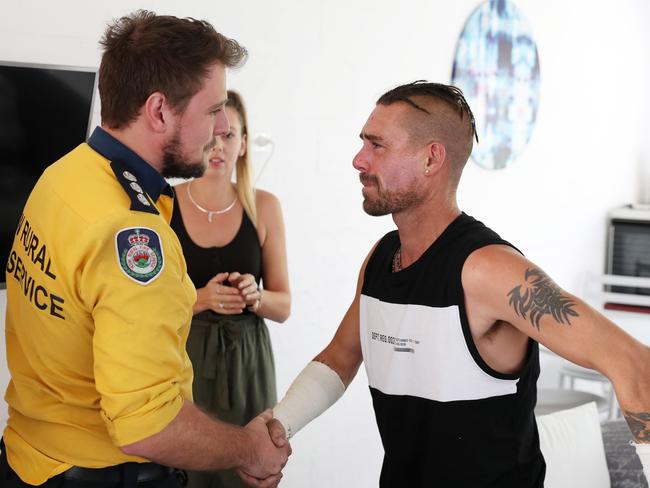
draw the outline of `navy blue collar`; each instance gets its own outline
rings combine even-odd
[[[153,201],[156,202],[162,193],[173,197],[173,192],[171,187],[162,176],[160,173],[128,147],[116,139],[100,127],[96,127],[88,140],[88,145],[110,161],[119,161],[131,171],[136,177],[140,185]]]

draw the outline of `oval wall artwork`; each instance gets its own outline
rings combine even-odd
[[[457,45],[452,74],[452,84],[462,89],[475,116],[479,141],[474,147],[472,158],[481,166],[487,169],[501,169],[512,163],[524,150],[533,132],[539,105],[540,83],[539,61],[536,44],[529,26],[514,3],[508,0],[489,0],[480,5],[467,20]]]

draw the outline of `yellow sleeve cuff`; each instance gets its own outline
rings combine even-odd
[[[148,411],[144,413],[137,411],[129,415],[113,419],[108,418],[104,410],[102,410],[102,416],[106,424],[108,432],[116,446],[122,446],[131,444],[152,436],[160,432],[177,416],[181,409],[185,400],[179,393],[175,398],[154,409]]]

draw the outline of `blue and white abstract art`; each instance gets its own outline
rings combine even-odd
[[[525,148],[533,132],[539,106],[540,90],[540,72],[537,48],[530,27],[514,3],[508,0],[489,0],[480,5],[467,20],[458,42],[452,73],[452,84],[462,89],[475,116],[479,143],[474,146],[472,158],[485,169],[502,169],[515,161]]]

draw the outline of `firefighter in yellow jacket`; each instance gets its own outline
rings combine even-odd
[[[141,11],[116,21],[105,33],[99,83],[102,106],[102,124],[89,139],[47,169],[34,187],[19,221],[6,270],[7,292],[6,344],[11,380],[5,397],[10,409],[0,461],[1,486],[127,486],[145,482],[152,486],[178,486],[173,467],[193,469],[238,468],[258,478],[258,486],[275,486],[288,454],[288,443],[277,449],[269,437],[265,423],[271,415],[263,414],[241,429],[209,418],[191,404],[192,369],[185,348],[196,292],[188,276],[179,241],[169,226],[174,194],[163,176],[191,177],[201,174],[216,136],[227,132],[225,68],[243,63],[247,51],[215,31],[207,22],[158,15]]]

